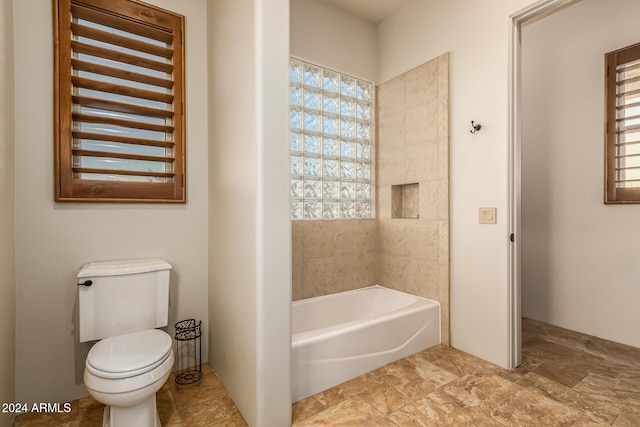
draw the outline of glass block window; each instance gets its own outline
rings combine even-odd
[[[371,218],[371,104],[372,84],[343,74],[292,58],[290,62],[290,164],[291,186],[291,219],[303,219]]]

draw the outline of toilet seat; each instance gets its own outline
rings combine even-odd
[[[86,369],[92,374],[98,377],[108,379],[115,379],[128,378],[146,373],[161,365],[172,354],[172,341],[169,335],[160,330],[152,329],[118,336],[107,338],[95,344],[89,352],[86,361]]]

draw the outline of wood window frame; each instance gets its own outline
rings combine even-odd
[[[605,54],[605,181],[604,204],[635,204],[640,203],[640,187],[618,188],[619,177],[617,172],[618,168],[619,138],[619,125],[622,119],[617,115],[620,108],[618,87],[620,86],[618,78],[618,66],[640,60],[640,43]]]
[[[55,202],[119,202],[186,203],[185,111],[184,16],[135,0],[53,0],[54,20],[54,114],[55,136],[54,140]],[[113,58],[125,63],[150,68],[155,67],[167,75],[166,79],[102,66],[97,72],[109,73],[110,77],[166,88],[167,94],[79,77],[77,70],[96,73],[96,64],[82,63],[72,52],[97,49],[74,40],[74,36],[84,35],[119,47],[101,55],[118,54],[119,48],[125,48],[170,59],[167,63],[144,63],[144,59],[130,55],[128,59]],[[158,162],[171,165],[165,172],[101,169],[87,169],[74,164],[74,156],[107,157],[138,161]],[[171,136],[163,141],[140,138],[94,135],[77,130],[77,122],[87,122],[160,132]],[[154,146],[164,150],[165,156],[156,156],[86,150],[74,144],[74,139],[96,139],[132,146]],[[147,99],[155,99],[168,105],[165,111],[137,105],[79,96],[73,88],[84,87],[110,93]],[[138,43],[133,39],[126,40],[111,31],[101,31],[77,24],[72,19],[82,14],[111,29],[120,30],[167,43],[167,47],[151,47],[146,43]],[[168,125],[152,125],[137,121],[88,116],[78,111],[78,105],[126,114],[157,118],[163,116]],[[91,179],[86,178],[88,173],[117,174],[126,178],[143,176],[150,181]]]

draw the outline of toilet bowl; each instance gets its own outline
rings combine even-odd
[[[90,395],[100,402],[106,404],[103,420],[103,426],[150,426],[161,427],[156,407],[156,393],[163,385],[169,376],[174,362],[171,336],[160,330],[150,329],[104,339],[95,344],[87,356],[84,375],[84,383]]]
[[[168,325],[169,288],[171,264],[160,258],[147,258],[115,261],[102,261],[85,264],[78,272],[79,342],[97,342],[88,353],[85,364],[84,383],[88,393],[98,401],[106,405],[103,420],[103,426],[116,427],[159,427],[160,423],[156,408],[155,394],[163,385],[169,376],[174,362],[171,337],[165,332],[156,328],[162,328]]]

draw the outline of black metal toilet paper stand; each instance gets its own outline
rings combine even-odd
[[[175,381],[177,389],[183,386],[196,383],[199,386],[202,376],[201,349],[201,327],[202,321],[196,323],[195,319],[188,319],[175,323],[175,329],[176,349],[175,356],[176,370]]]

